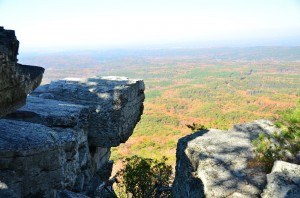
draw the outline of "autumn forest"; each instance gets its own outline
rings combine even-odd
[[[133,135],[125,144],[113,149],[112,160],[119,160],[126,156],[137,155],[156,159],[167,155],[170,165],[175,163],[176,146],[178,139],[193,132],[186,125],[199,124],[207,128],[229,129],[233,124],[251,121],[262,118],[273,119],[278,116],[278,112],[295,106],[300,97],[300,47],[253,47],[251,48],[229,48],[175,49],[121,50],[75,51],[71,52],[23,54],[19,62],[40,65],[46,68],[43,83],[48,83],[52,80],[61,79],[67,77],[81,77],[115,75],[143,79],[146,86],[146,96],[144,113],[140,122],[136,127]]]

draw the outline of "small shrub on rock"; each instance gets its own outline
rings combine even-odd
[[[203,125],[199,123],[192,123],[191,125],[187,124],[186,126],[192,130],[194,132],[198,131],[205,130],[208,128]]]
[[[170,189],[169,185],[171,182],[172,171],[172,167],[166,164],[167,157],[164,157],[160,160],[156,160],[147,158],[143,158],[138,156],[134,156],[125,159],[125,168],[118,172],[118,177],[120,182],[118,188],[126,190],[127,197],[147,197],[151,198],[158,197],[171,197],[170,193],[166,193],[163,189]]]
[[[256,159],[263,164],[267,172],[270,172],[272,168],[275,161],[278,160],[289,161],[295,163],[300,163],[299,154],[300,156],[300,100],[295,110],[288,110],[281,113],[281,117],[276,121],[275,125],[281,129],[280,131],[268,136],[261,134],[259,136],[253,143],[255,147]]]

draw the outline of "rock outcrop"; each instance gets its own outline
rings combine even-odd
[[[180,139],[178,143],[176,155],[177,159],[176,166],[176,174],[173,186],[173,192],[175,197],[259,197],[263,190],[266,184],[266,177],[263,168],[258,166],[251,166],[250,161],[254,158],[253,147],[251,141],[258,137],[259,132],[269,134],[277,130],[275,126],[270,122],[265,120],[260,120],[250,123],[235,125],[230,131],[224,131],[213,129],[197,132],[189,136]]]
[[[94,77],[96,78],[57,81],[39,88],[28,97],[27,104],[16,112],[10,114],[4,119],[0,120],[0,179],[19,196],[24,197],[40,196],[53,197],[59,195],[58,190],[66,189],[91,196],[96,188],[102,181],[107,180],[110,175],[112,165],[109,160],[110,154],[110,147],[118,145],[127,140],[131,134],[143,111],[144,85],[141,80],[132,80],[122,77]]]
[[[34,66],[22,65],[17,63],[18,59],[17,59],[19,44],[19,42],[16,38],[14,30],[6,30],[2,27],[0,27],[0,118],[16,110],[25,104],[26,98],[28,94],[38,86],[41,82],[44,71],[44,69],[40,67]]]
[[[41,80],[44,69],[37,67],[26,66],[17,64],[18,43],[13,31],[7,31],[0,27],[0,117],[4,117],[0,121],[0,197],[18,198],[22,197],[69,198],[79,198],[94,197],[96,188],[110,177],[112,166],[110,159],[110,148],[126,141],[132,133],[135,126],[139,120],[143,111],[144,91],[144,84],[142,80],[133,80],[123,77],[96,77],[85,79],[77,79],[61,80],[40,87],[27,98],[27,94],[39,85]]]

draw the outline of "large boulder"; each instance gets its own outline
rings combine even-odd
[[[255,157],[253,150],[252,140],[258,137],[259,133],[271,134],[278,129],[269,121],[265,120],[259,120],[254,122],[236,125],[230,131],[225,131],[213,129],[197,132],[189,136],[179,139],[177,147],[176,156],[177,160],[176,165],[176,173],[173,185],[173,193],[175,197],[259,197],[266,183],[266,179],[264,169],[259,166],[253,166],[250,162]]]
[[[0,27],[0,118],[16,110],[25,104],[27,95],[38,86],[41,82],[44,71],[44,69],[40,67],[34,66],[22,65],[17,63],[17,57],[19,45],[19,42],[16,38],[14,30],[6,30],[2,27]]]

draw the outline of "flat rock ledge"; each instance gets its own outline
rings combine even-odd
[[[27,95],[36,88],[36,87],[40,85],[44,71],[44,69],[40,67],[34,66],[22,65],[17,63],[17,58],[19,45],[19,41],[17,39],[13,30],[6,30],[2,27],[0,27],[0,118],[10,113],[15,111],[22,106],[25,105]]]
[[[135,126],[139,120],[143,111],[144,91],[144,84],[142,80],[133,80],[123,77],[96,77],[85,79],[73,79],[57,81],[40,87],[27,98],[26,105],[15,112],[7,115],[4,119],[0,119],[0,197],[41,197],[52,198],[75,197],[94,197],[95,188],[110,177],[112,166],[110,159],[110,148],[126,141],[132,133]]]
[[[251,166],[250,161],[256,156],[253,152],[252,140],[258,137],[258,133],[270,134],[277,130],[271,121],[263,120],[258,120],[250,123],[236,125],[230,130],[224,131],[213,129],[201,131],[180,139],[178,142],[176,154],[176,173],[173,185],[173,191],[174,197],[260,197],[266,185],[267,181],[272,180],[270,185],[277,185],[281,182],[273,183],[278,169],[275,167],[271,174],[266,177],[266,174],[262,168],[257,166]],[[263,197],[286,197],[284,196],[277,196],[276,192],[270,193],[274,190],[266,190]],[[299,185],[299,173],[293,180]],[[293,186],[289,192],[298,192]],[[291,167],[297,166],[299,169],[299,165],[291,165]]]

